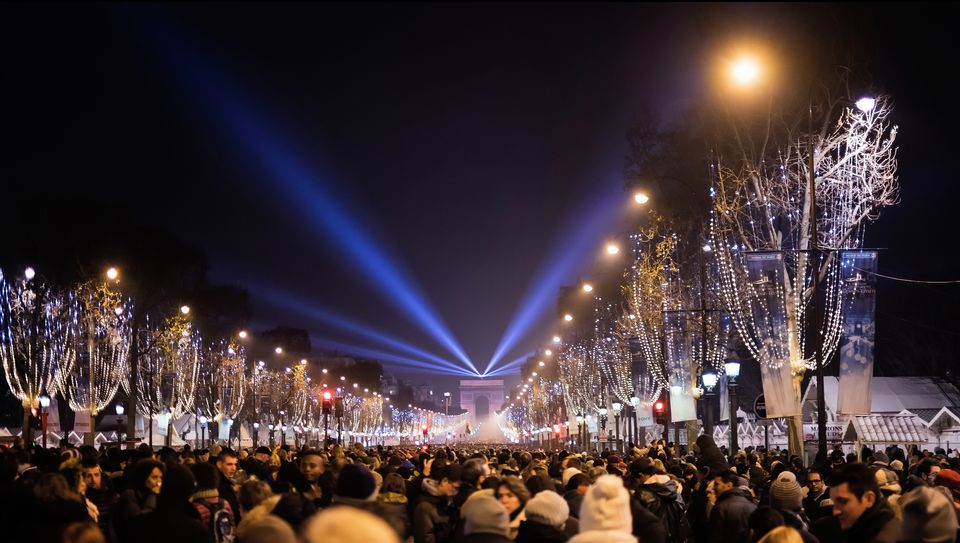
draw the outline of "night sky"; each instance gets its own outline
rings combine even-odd
[[[343,247],[352,230],[332,228],[323,210],[332,205],[427,299],[472,361],[483,370],[529,288],[562,256],[573,262],[558,277],[567,285],[590,273],[606,231],[620,229],[619,216],[597,207],[629,195],[623,191],[624,134],[635,111],[646,105],[668,120],[710,91],[705,72],[716,46],[746,32],[775,42],[783,55],[811,63],[826,49],[838,50],[873,76],[874,90],[889,92],[896,102],[902,201],[868,229],[867,246],[882,247],[880,273],[922,279],[960,279],[955,240],[958,187],[952,142],[960,125],[949,71],[956,66],[953,20],[933,6],[657,5],[550,4],[430,5],[288,5],[272,4],[3,6],[5,156],[1,167],[4,191],[81,197],[133,209],[143,223],[168,230],[206,250],[215,281],[242,285],[251,291],[256,330],[284,324],[308,328],[315,337],[381,348],[302,313],[311,307],[360,322],[448,359],[455,359],[373,284],[363,260]],[[944,347],[922,352],[932,372],[957,359],[959,287],[880,282],[880,352],[900,362],[911,349],[890,347],[891,338],[927,333]],[[553,329],[557,283],[550,298],[503,357],[509,361],[541,345]],[[295,155],[301,186],[270,172],[251,141]],[[570,238],[595,230],[595,240],[571,249]],[[597,211],[611,219],[583,225]],[[877,371],[895,373],[900,365],[882,363]]]

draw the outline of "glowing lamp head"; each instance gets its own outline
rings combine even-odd
[[[623,404],[618,401],[616,401],[612,403],[612,407],[615,414],[619,414],[623,408]]]
[[[46,408],[49,407],[51,400],[49,396],[45,394],[44,394],[39,397],[39,403],[42,408]]]
[[[599,409],[599,414],[602,416],[606,416],[608,412],[608,410],[604,407]]]
[[[199,423],[203,425],[206,425],[208,421],[208,419],[206,416],[202,415],[198,418]]]
[[[118,270],[114,267],[110,267],[106,272],[106,276],[109,280],[114,281],[118,279],[119,275],[119,274]]]
[[[328,372],[328,371],[325,367],[323,370],[322,368],[322,373],[325,374],[329,373]]]
[[[731,68],[731,74],[735,82],[741,85],[749,85],[755,82],[759,76],[759,65],[755,59],[747,57],[742,57],[735,62]]]
[[[326,400],[330,400],[332,397],[332,395],[330,391],[324,391],[322,394],[323,399]]]
[[[260,423],[258,422],[254,422],[253,424],[253,428],[256,430],[258,430],[260,426]]]
[[[573,320],[573,316],[570,314],[565,314],[563,318],[565,320],[563,321],[569,322]]]
[[[724,365],[726,374],[728,378],[735,381],[739,377],[740,367],[740,361],[730,360],[732,361],[727,361]]]
[[[552,339],[555,344],[557,344],[561,343],[562,340],[560,336],[554,336]]]
[[[246,339],[248,335],[247,331],[245,330],[241,330],[238,334],[239,338],[244,339]]]
[[[612,243],[608,243],[606,246],[606,253],[610,255],[615,255],[619,253],[620,249],[616,244]]]
[[[540,367],[544,367],[545,365],[544,361],[539,361],[538,364]]]
[[[189,314],[191,309],[188,305],[185,305],[181,306],[180,311],[182,315],[187,315]]]
[[[702,382],[707,392],[711,392],[717,384],[718,380],[718,376],[715,372],[711,371],[706,371],[702,376]]]
[[[648,203],[650,199],[648,195],[642,192],[636,192],[634,195],[634,200],[636,204],[643,205]]]
[[[283,351],[282,347],[278,346],[274,348],[274,350],[276,354],[282,354],[283,352]]]
[[[708,243],[706,244],[704,244],[704,246],[702,248],[703,251],[708,253],[712,251],[712,248],[710,244]]]
[[[582,290],[587,293],[593,292],[594,288],[591,284],[587,283],[583,283]]]
[[[116,415],[119,416],[123,416],[125,411],[125,410],[122,404],[117,404],[115,408]]]
[[[25,278],[29,281],[29,280],[33,280],[36,274],[35,269],[29,266],[25,268],[24,273]]]
[[[301,359],[300,363],[301,365],[305,365],[307,364],[307,360],[305,359]]]
[[[116,316],[120,316],[124,313],[124,309],[123,307],[118,305],[114,308],[114,312]]]
[[[545,356],[552,356],[553,353],[552,350],[548,349],[546,350],[545,351]]]
[[[875,98],[871,97],[862,97],[855,102],[856,107],[862,112],[867,113],[873,110],[876,104]]]
[[[635,407],[637,407],[638,406],[640,402],[640,398],[635,395],[632,395],[630,399],[630,404]]]
[[[584,415],[583,417],[582,413],[578,413],[575,418],[578,424],[582,424],[584,420]]]

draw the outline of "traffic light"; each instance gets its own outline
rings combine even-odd
[[[665,405],[662,400],[658,400],[654,403],[653,407],[655,422],[659,424],[665,424]]]
[[[333,397],[332,393],[328,390],[324,390],[322,394],[322,413],[326,415],[330,415],[333,403]]]
[[[334,402],[335,416],[341,419],[344,415],[344,408],[342,398],[336,397]]]

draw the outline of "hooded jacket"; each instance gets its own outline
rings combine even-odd
[[[749,539],[749,517],[757,507],[748,493],[740,488],[733,488],[717,496],[717,501],[711,512],[709,521],[711,541],[715,543],[747,543]]]
[[[422,484],[422,490],[413,511],[413,531],[414,543],[444,543],[451,538],[457,519],[456,509],[452,506],[450,498],[442,493],[439,487],[439,481],[424,477]]]

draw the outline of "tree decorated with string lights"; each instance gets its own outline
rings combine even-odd
[[[724,306],[734,326],[753,358],[766,368],[774,369],[789,365],[794,378],[795,393],[799,399],[799,382],[806,370],[815,368],[814,354],[819,347],[824,364],[830,360],[839,343],[843,322],[838,250],[862,248],[865,226],[878,218],[881,210],[898,202],[896,127],[890,125],[891,99],[883,95],[875,100],[860,101],[855,109],[838,100],[829,101],[822,118],[822,128],[812,133],[786,123],[767,122],[765,135],[762,139],[728,138],[735,147],[717,157],[713,169],[710,239],[719,273],[719,293]],[[756,251],[780,252],[783,256],[775,286],[775,296],[762,295],[748,279],[746,254]],[[806,321],[813,304],[814,274],[819,285],[820,329],[808,334]],[[769,338],[767,319],[772,312],[786,314],[786,338]],[[791,453],[800,454],[802,433],[799,415],[791,418],[789,437]],[[818,259],[812,258],[813,238],[811,207],[815,203]],[[812,195],[810,186],[811,166],[814,178]],[[839,108],[841,112],[837,118],[830,116]]]
[[[96,280],[88,280],[78,285],[75,290],[79,311],[77,331],[74,337],[76,342],[77,361],[71,372],[61,375],[60,389],[73,411],[88,411],[93,418],[113,400],[129,371],[128,361],[132,331],[132,302],[109,283]]]
[[[23,277],[9,278],[0,271],[0,355],[6,380],[12,394],[24,405],[23,434],[26,439],[31,409],[37,409],[41,395],[54,395],[76,362],[76,340],[79,308],[76,296],[73,292],[59,290],[41,280],[32,268],[27,268]]]
[[[217,345],[205,347],[201,365],[201,373],[204,377],[198,383],[196,410],[197,416],[202,415],[219,424],[231,424],[241,413],[247,398],[249,388],[245,362],[246,356],[245,349],[239,343],[232,341],[221,341]]]

